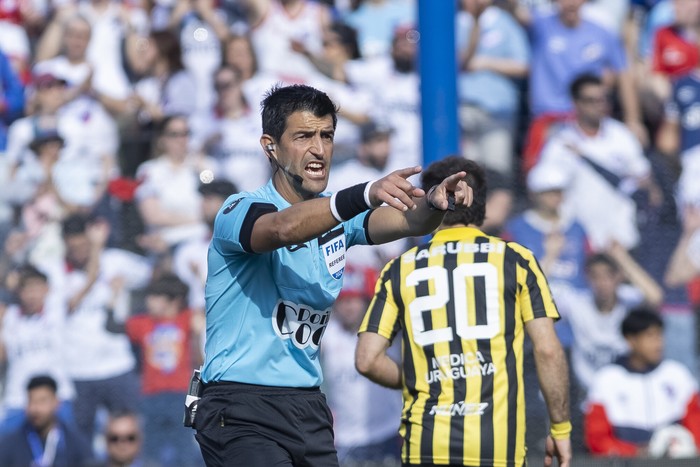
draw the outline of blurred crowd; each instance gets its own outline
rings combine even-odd
[[[4,363],[0,417],[0,463],[18,431],[50,422],[86,442],[86,456],[99,463],[123,447],[132,458],[109,465],[129,465],[137,457],[148,465],[201,465],[192,431],[182,428],[182,410],[191,370],[202,362],[206,252],[214,216],[229,194],[256,189],[267,181],[272,168],[259,146],[261,97],[275,84],[305,83],[323,90],[340,106],[329,192],[383,176],[394,169],[422,163],[416,0],[1,0],[0,15],[0,357]],[[545,271],[563,319],[556,325],[572,366],[575,449],[599,455],[647,456],[654,432],[680,421],[700,447],[698,386],[697,310],[700,305],[700,105],[700,0],[459,0],[456,19],[460,152],[487,168],[490,191],[484,230],[530,247]],[[402,241],[380,247],[354,247],[323,351],[327,393],[334,413],[340,462],[397,461],[401,394],[377,387],[356,374],[352,358],[356,331],[381,266],[411,243]],[[678,410],[649,415],[649,402],[628,384],[632,405],[623,410],[601,394],[598,374],[634,349],[621,327],[629,311],[644,306],[661,319],[664,357],[681,364],[658,378],[672,390]],[[528,414],[529,442],[535,452],[546,434],[545,411],[530,364]],[[632,421],[617,416],[630,410],[648,414]],[[52,454],[83,453],[78,447]]]

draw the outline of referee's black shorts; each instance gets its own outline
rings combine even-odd
[[[306,467],[336,467],[338,463],[333,434],[332,416],[324,395],[318,388],[292,388],[272,387],[226,382],[207,385],[199,402],[195,422],[196,436],[207,467],[231,466],[258,467],[283,466]]]

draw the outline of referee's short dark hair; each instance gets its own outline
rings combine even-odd
[[[664,326],[663,321],[657,312],[650,308],[641,306],[630,311],[621,324],[621,332],[624,337],[635,336],[655,326],[663,329]]]
[[[26,388],[27,392],[31,391],[37,388],[44,387],[49,388],[56,395],[58,387],[56,380],[52,377],[48,375],[38,375],[31,378],[27,384]]]
[[[332,117],[334,130],[337,124],[337,116],[338,108],[326,93],[307,85],[296,84],[288,86],[276,86],[269,90],[261,104],[262,110],[262,131],[278,142],[285,130],[289,116],[296,112],[307,111],[318,117],[324,117],[328,115]]]
[[[479,164],[472,160],[456,155],[452,155],[431,163],[422,174],[422,187],[426,192],[434,186],[439,184],[447,177],[459,171],[467,172],[466,181],[473,191],[473,201],[471,206],[458,208],[453,211],[446,211],[443,220],[444,225],[455,225],[460,224],[481,226],[484,222],[487,190],[487,184],[484,170]]]

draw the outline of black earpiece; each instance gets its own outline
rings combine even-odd
[[[272,152],[276,149],[274,149],[275,145],[273,144],[267,144],[266,147],[265,147],[268,152]]]

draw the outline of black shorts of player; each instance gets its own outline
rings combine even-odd
[[[324,394],[317,388],[285,388],[223,382],[206,385],[201,399],[198,404],[194,427],[197,431],[196,437],[207,467],[231,466],[254,467],[283,466],[306,467],[337,467],[338,463],[334,442],[332,416]]]

